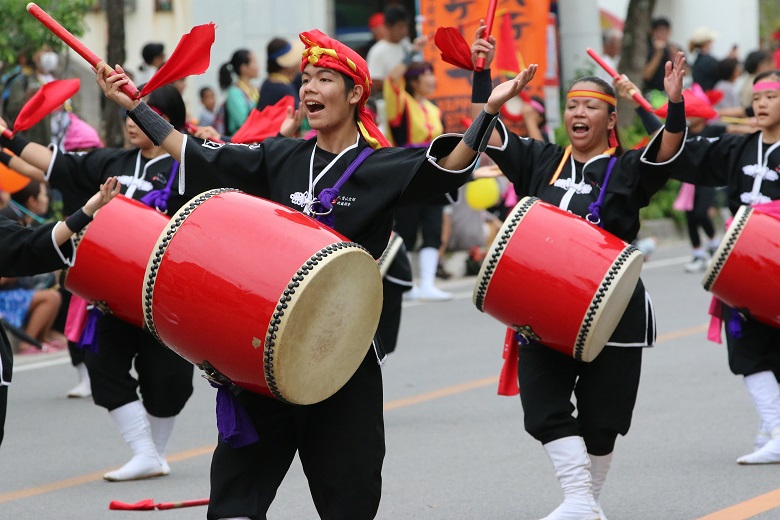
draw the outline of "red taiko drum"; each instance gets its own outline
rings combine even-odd
[[[533,197],[524,197],[515,207],[505,221],[483,262],[472,299],[477,308],[517,331],[528,340],[533,340],[582,361],[591,361],[601,352],[625,311],[639,278],[643,257],[639,251],[613,235],[579,217]]]
[[[229,189],[219,189],[200,194],[179,210],[162,233],[147,266],[143,300],[146,325],[161,342],[206,372],[205,376],[218,382],[229,381],[240,387],[294,404],[311,404],[327,399],[350,379],[366,355],[378,325],[382,302],[382,283],[377,264],[366,250],[315,220],[285,206]]]
[[[747,206],[741,206],[734,217],[732,222],[715,253],[702,281],[703,287],[728,305],[765,324],[780,328],[780,219]]]
[[[77,237],[76,259],[74,265],[66,271],[64,285],[66,289],[121,319],[139,327],[144,325],[143,308],[141,299],[147,263],[160,234],[170,219],[156,210],[138,201],[119,195],[96,213],[95,218]]]

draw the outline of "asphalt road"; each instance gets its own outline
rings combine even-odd
[[[383,498],[378,517],[386,520],[539,519],[559,504],[561,493],[543,448],[523,430],[520,399],[496,396],[504,328],[492,318],[477,311],[471,301],[474,277],[442,284],[458,296],[448,303],[405,304],[398,349],[384,366],[387,454],[385,461]],[[659,249],[644,266],[643,277],[658,311],[659,344],[645,351],[642,380],[632,428],[627,436],[618,440],[613,465],[602,494],[602,505],[610,520],[727,520],[780,518],[780,474],[777,466],[742,467],[734,459],[750,451],[758,421],[742,381],[727,370],[725,347],[706,341],[708,295],[700,285],[701,276],[682,272],[689,250],[682,244]],[[169,448],[170,477],[128,483],[107,483],[101,474],[126,462],[131,455],[105,411],[90,401],[64,398],[77,378],[65,353],[18,361],[10,398],[5,441],[0,450],[0,519],[74,519],[205,518],[205,507],[149,512],[108,511],[109,501],[135,502],[147,498],[165,502],[208,497],[210,454],[215,442],[214,389],[198,377],[194,395],[177,422]],[[296,461],[279,491],[269,517],[278,520],[317,519],[300,466]]]

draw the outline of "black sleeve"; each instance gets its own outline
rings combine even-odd
[[[68,241],[58,248],[53,239],[53,230],[57,223],[49,223],[36,228],[28,228],[4,217],[0,217],[0,249],[2,253],[0,257],[0,276],[12,277],[17,276],[26,276],[50,272],[67,266],[65,259],[72,259],[73,253],[72,242]]]
[[[644,127],[648,134],[653,134],[663,126],[663,125],[657,116],[647,111],[647,110],[640,106],[635,109],[635,111],[639,117]]]
[[[50,169],[47,173],[47,181],[51,187],[60,191],[63,197],[64,212],[69,215],[85,204],[88,199],[98,191],[101,183],[112,174],[121,174],[112,165],[116,164],[120,154],[127,153],[126,151],[113,148],[104,148],[85,153],[63,153],[56,149],[53,151],[54,155]]]
[[[695,185],[712,186],[723,186],[728,184],[729,175],[748,137],[743,135],[725,134],[720,137],[710,138],[698,137],[686,140],[680,159],[673,169],[672,178]]]

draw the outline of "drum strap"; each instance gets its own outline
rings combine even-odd
[[[600,216],[600,210],[603,204],[604,199],[608,182],[612,171],[618,157],[612,156],[609,161],[599,195],[596,201],[589,205],[589,213],[586,217],[586,221],[603,228]]]
[[[141,202],[165,214],[167,213],[167,202],[170,196],[173,181],[178,172],[179,166],[179,161],[174,160],[169,176],[167,184],[165,188],[161,190],[153,190],[141,198]]]
[[[315,219],[333,229],[335,221],[335,217],[333,214],[333,205],[336,201],[339,195],[339,191],[341,187],[351,176],[362,163],[374,150],[369,145],[361,151],[334,185],[333,187],[323,189],[317,197],[320,200],[313,202],[317,207],[313,209],[313,214]]]

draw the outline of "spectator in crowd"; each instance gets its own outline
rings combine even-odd
[[[296,110],[299,105],[298,89],[300,85],[298,79],[300,75],[300,64],[303,47],[302,43],[297,39],[290,41],[283,38],[274,38],[267,44],[267,55],[266,68],[268,76],[261,86],[256,109],[261,110],[268,106],[273,105],[286,96],[291,96],[294,100]]]
[[[252,109],[256,106],[259,99],[259,91],[252,83],[259,75],[259,66],[253,52],[243,48],[235,51],[231,57],[230,61],[222,65],[219,71],[219,83],[221,88],[225,93],[225,100],[220,110],[217,119],[217,130],[223,135],[233,135],[244,123]]]
[[[602,57],[607,64],[611,66],[614,70],[618,70],[620,55],[622,48],[622,43],[623,33],[620,29],[614,28],[606,29],[602,34]],[[597,67],[596,75],[608,82],[612,82],[612,78],[602,67]]]
[[[214,126],[217,113],[217,103],[216,94],[210,86],[200,88],[199,95],[201,107],[198,118],[198,125],[203,126]]]
[[[143,46],[141,53],[143,63],[139,66],[134,78],[135,83],[140,86],[148,82],[157,71],[166,61],[166,55],[164,51],[164,45],[159,42],[150,42]]]
[[[647,60],[643,70],[644,91],[648,92],[653,90],[664,91],[664,64],[671,59],[677,49],[675,45],[670,41],[671,29],[671,25],[668,19],[664,17],[659,17],[652,20],[651,25],[651,32]]]
[[[719,35],[707,27],[700,27],[694,31],[690,38],[689,49],[693,56],[692,75],[694,83],[698,84],[706,91],[714,89],[719,78],[717,72],[718,64],[718,60],[711,55],[712,44]]]
[[[742,74],[742,67],[738,59],[734,57],[728,57],[719,61],[717,65],[716,72],[718,80],[713,89],[720,92],[724,95],[713,107],[717,109],[735,107],[742,107],[739,91],[737,87],[737,81]]]
[[[368,27],[372,35],[371,40],[356,50],[364,58],[366,58],[370,50],[377,42],[386,38],[387,36],[387,28],[385,24],[384,12],[378,12],[371,15],[368,20]]]
[[[401,5],[394,4],[386,7],[384,11],[384,21],[386,29],[386,36],[375,44],[367,54],[366,60],[373,83],[372,92],[380,96],[383,91],[383,82],[394,67],[400,63],[409,52],[412,47],[409,37],[410,26],[412,18],[408,11]]]

